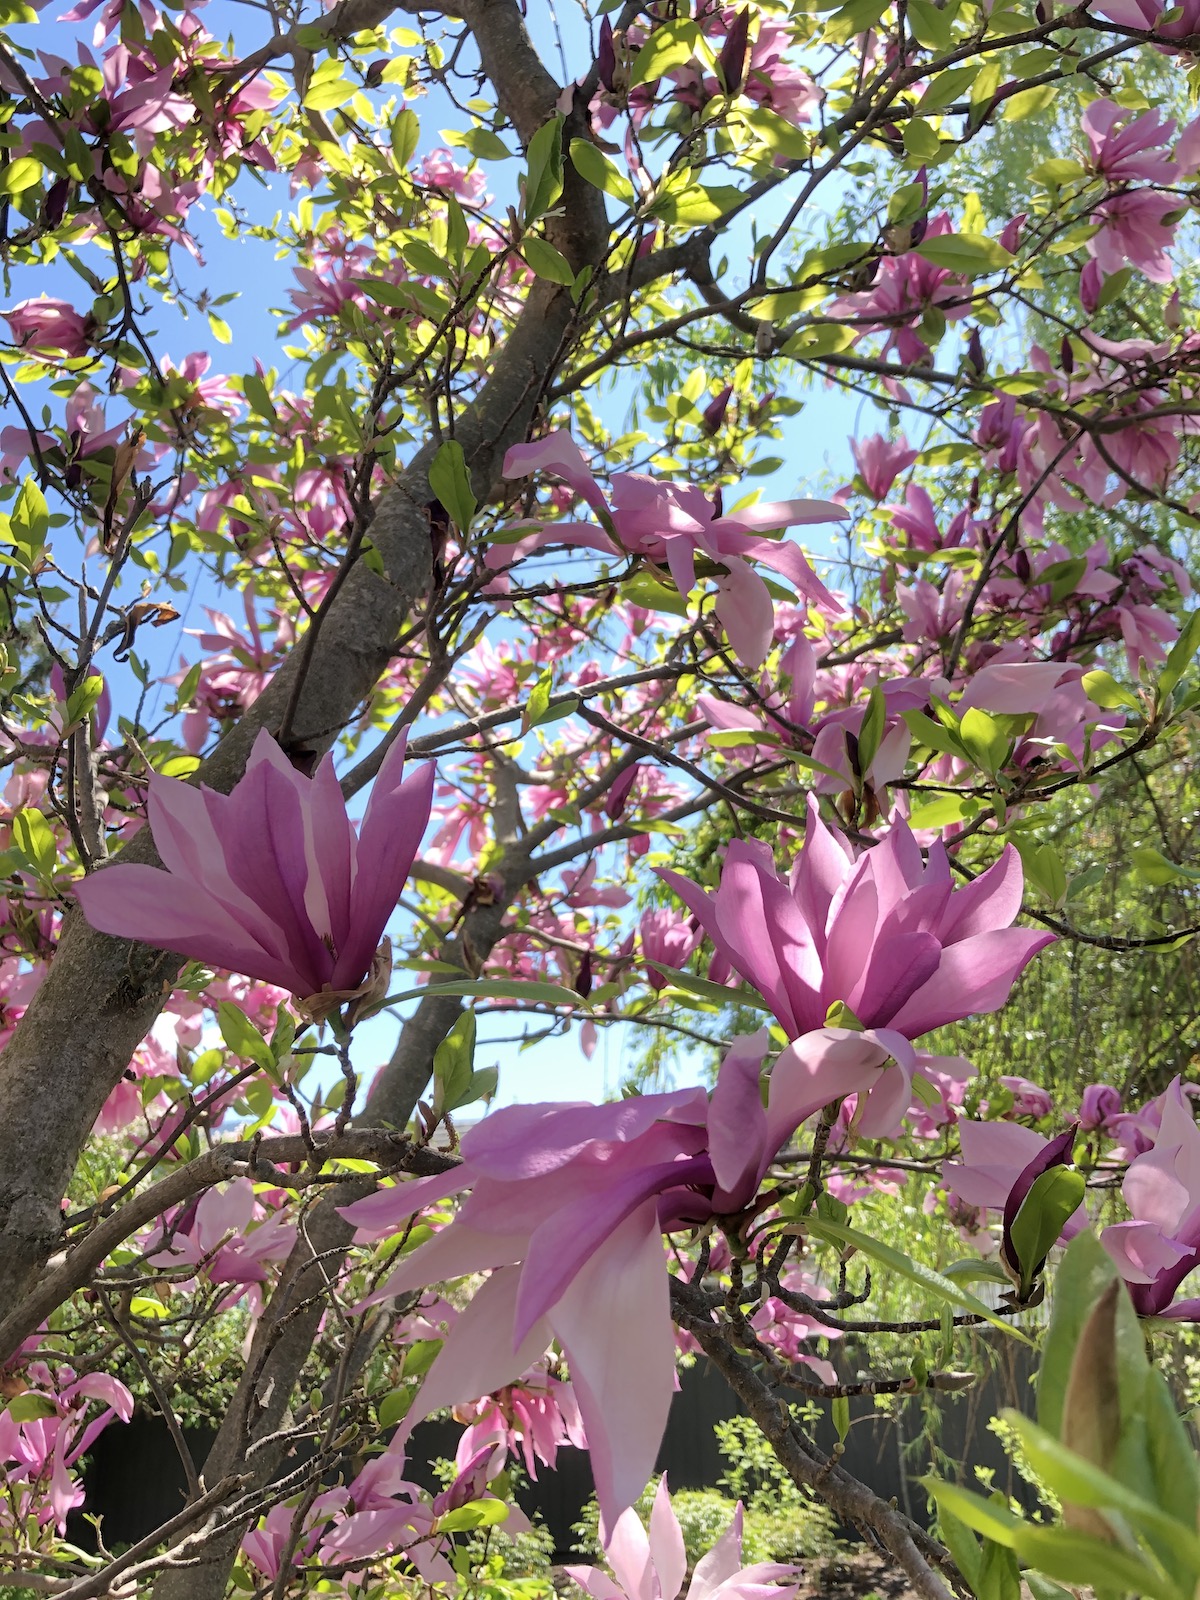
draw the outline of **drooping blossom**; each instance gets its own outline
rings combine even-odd
[[[1131,1162],[1121,1188],[1132,1219],[1104,1228],[1100,1240],[1119,1268],[1138,1314],[1200,1321],[1200,1297],[1171,1303],[1184,1280],[1200,1263],[1200,1133],[1178,1075],[1162,1097],[1161,1123],[1154,1144]]]
[[[647,1531],[633,1509],[626,1510],[618,1520],[604,1549],[613,1578],[597,1567],[567,1566],[566,1573],[595,1600],[675,1600],[682,1590],[688,1567],[683,1534],[672,1506],[664,1474],[655,1496]],[[730,1525],[715,1546],[698,1561],[684,1600],[791,1600],[797,1584],[781,1587],[782,1581],[799,1579],[799,1570],[791,1565],[764,1562],[742,1568],[743,1507],[739,1500]]]
[[[586,1434],[571,1384],[555,1377],[539,1366],[496,1394],[454,1409],[455,1420],[467,1423],[455,1455],[456,1466],[462,1468],[482,1450],[488,1450],[492,1459],[491,1476],[502,1469],[509,1455],[520,1455],[531,1478],[536,1481],[538,1460],[554,1471],[559,1448],[565,1445],[587,1449]]]
[[[383,931],[397,901],[429,817],[434,774],[431,764],[403,779],[404,739],[396,740],[382,764],[357,838],[328,755],[309,780],[294,769],[270,735],[261,731],[242,778],[228,795],[156,775],[150,781],[149,820],[165,871],[146,865],[112,865],[79,883],[75,890],[87,920],[100,931],[152,944],[286,988],[300,999],[334,1003],[357,992],[371,969]]]
[[[115,1417],[128,1423],[133,1411],[133,1396],[123,1383],[111,1375],[97,1372],[77,1376],[71,1368],[63,1367],[53,1374],[45,1364],[37,1361],[24,1374],[30,1388],[54,1407],[50,1414],[16,1422],[7,1408],[0,1410],[0,1529],[10,1537],[28,1538],[30,1524],[44,1527],[53,1523],[60,1535],[66,1532],[68,1512],[84,1502],[84,1488],[72,1470],[97,1437]],[[102,1410],[88,1414],[95,1404]]]
[[[770,847],[757,840],[733,840],[726,853],[719,889],[709,893],[674,871],[659,871],[704,927],[718,951],[762,996],[792,1039],[824,1025],[831,1007],[841,1001],[865,1027],[885,1027],[912,1038],[969,1015],[997,1010],[1005,1001],[1017,976],[1053,935],[1011,927],[1020,908],[1024,878],[1019,857],[1012,845],[974,881],[956,889],[943,845],[934,843],[926,862],[906,823],[898,819],[879,843],[857,856],[851,844],[822,824],[815,800],[810,797],[806,838],[787,879],[776,873]]]
[[[14,343],[25,348],[58,353],[69,358],[82,357],[88,353],[95,331],[92,319],[81,315],[65,301],[43,297],[21,301],[9,311],[0,314],[8,322]]]
[[[504,1107],[470,1130],[462,1140],[462,1164],[450,1173],[382,1189],[342,1211],[363,1239],[385,1238],[423,1207],[465,1193],[454,1220],[410,1255],[364,1305],[481,1271],[491,1275],[457,1318],[404,1422],[407,1430],[434,1410],[499,1391],[519,1377],[556,1338],[566,1357],[588,1442],[599,1504],[607,1529],[637,1499],[653,1468],[673,1390],[675,1343],[670,1314],[663,1233],[740,1213],[751,1203],[772,1160],[808,1115],[851,1092],[865,1097],[866,1115],[890,1124],[911,1096],[912,1052],[900,1036],[827,1028],[794,1042],[775,1061],[765,1108],[759,1088],[767,1031],[735,1041],[721,1066],[711,1103],[701,1088],[638,1097],[607,1106],[547,1104]],[[893,1055],[903,1058],[903,1071],[887,1064]]]
[[[606,499],[579,449],[566,430],[559,429],[534,443],[512,447],[505,456],[504,473],[510,479],[548,471],[563,479],[594,512],[600,525],[566,522],[540,525],[513,543],[493,545],[486,556],[490,567],[507,566],[548,544],[592,548],[616,558],[626,553],[667,569],[680,594],[687,597],[697,582],[697,555],[725,569],[715,579],[718,595],[714,608],[737,655],[750,666],[763,662],[774,632],[774,611],[768,587],[748,563],[758,562],[788,579],[805,599],[832,613],[842,608],[817,577],[797,544],[763,535],[787,527],[846,519],[846,510],[833,502],[802,499],[759,504],[725,515],[717,500],[691,485],[663,482],[641,473],[611,473],[611,503]]]

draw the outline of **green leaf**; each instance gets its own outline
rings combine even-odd
[[[419,120],[416,113],[406,107],[398,112],[390,125],[390,140],[393,154],[397,167],[405,168],[416,151],[419,139]]]
[[[1044,1346],[1037,1388],[1037,1413],[1039,1424],[1054,1436],[1061,1435],[1063,1406],[1074,1356],[1083,1329],[1100,1297],[1118,1275],[1116,1265],[1090,1230],[1084,1230],[1070,1243],[1054,1275],[1052,1290],[1052,1315]],[[1118,1304],[1116,1325],[1118,1370],[1122,1415],[1134,1415],[1142,1406],[1149,1365],[1139,1324],[1127,1296],[1122,1294]]]
[[[877,753],[884,734],[887,710],[885,696],[880,688],[874,687],[870,692],[866,708],[858,735],[858,770],[865,777]]]
[[[910,826],[914,829],[942,828],[968,821],[975,817],[982,808],[981,802],[974,797],[947,794],[913,807],[909,819]]]
[[[1011,1239],[1021,1273],[1023,1295],[1027,1297],[1063,1227],[1084,1200],[1086,1181],[1082,1173],[1063,1166],[1056,1166],[1040,1174],[1031,1186],[1012,1223]]]
[[[1189,1527],[1178,1522],[1171,1515],[1060,1442],[1021,1413],[1008,1409],[1000,1413],[1007,1424],[1013,1428],[1034,1471],[1064,1502],[1097,1510],[1114,1512],[1144,1534],[1152,1532],[1164,1537],[1191,1573],[1200,1577],[1200,1537]]]
[[[328,59],[319,65],[314,72],[302,102],[306,108],[320,111],[333,109],[343,104],[357,92],[357,86],[343,76],[341,63],[333,59]]]
[[[586,139],[572,139],[569,148],[570,160],[578,174],[591,185],[628,204],[633,204],[635,196],[632,183],[600,149]]]
[[[571,288],[575,280],[575,274],[564,256],[549,242],[539,237],[530,235],[522,239],[521,252],[528,265],[537,277]]]
[[[1050,1580],[1034,1572],[1028,1571],[1024,1576],[1033,1600],[1076,1600],[1076,1596]]]
[[[530,141],[527,155],[528,167],[525,182],[524,219],[527,226],[551,208],[561,195],[563,184],[562,116],[557,114],[539,128]]]
[[[478,979],[459,982],[431,984],[389,996],[385,1004],[391,1005],[428,996],[488,999],[509,999],[522,1001],[531,1005],[567,1005],[580,1009],[589,1010],[588,1002],[574,990],[548,982],[513,979]]]
[[[253,414],[275,424],[278,420],[278,415],[266,384],[261,376],[256,373],[246,373],[242,380],[242,389]]]
[[[853,1247],[897,1273],[938,1298],[982,1318],[1008,1335],[1030,1345],[1032,1341],[1003,1318],[997,1315],[980,1300],[948,1278],[890,1246],[850,1227],[807,1219],[805,1229],[829,1243]]]
[[[999,242],[985,235],[957,233],[928,238],[916,247],[916,253],[936,266],[943,267],[966,278],[1001,270],[1011,264],[1014,258]]]
[[[462,138],[462,143],[476,159],[493,161],[511,158],[513,153],[503,141],[491,130],[480,127],[469,130]]]
[[[938,1519],[938,1532],[963,1576],[973,1590],[978,1591],[978,1578],[982,1564],[982,1556],[978,1541],[970,1529],[955,1515],[948,1505],[939,1504],[937,1513]]]
[[[69,695],[66,705],[66,725],[72,727],[85,719],[97,704],[104,690],[104,678],[97,674],[89,674]]]
[[[15,845],[31,864],[38,877],[48,880],[53,874],[57,861],[57,847],[54,834],[47,820],[40,811],[27,807],[18,811],[12,818],[11,829]]]
[[[832,1420],[840,1442],[844,1443],[849,1432],[851,1422],[849,1400],[844,1394],[833,1398],[831,1404]]]
[[[688,227],[704,226],[717,221],[742,200],[742,191],[732,186],[708,186],[690,184],[685,187],[661,195],[649,207],[649,214],[658,217],[669,225]]]
[[[453,1111],[475,1097],[469,1094],[473,1076],[473,1062],[476,1043],[476,1019],[473,1010],[464,1010],[448,1033],[436,1047],[434,1058],[434,1087],[433,1108],[436,1114]]]
[[[229,1050],[239,1057],[273,1073],[275,1066],[275,1057],[269,1045],[257,1028],[235,1003],[222,1000],[217,1007],[218,1022],[222,1038]]]
[[[131,1300],[129,1306],[130,1313],[135,1317],[153,1320],[162,1320],[170,1315],[168,1307],[155,1297],[134,1295]]]
[[[686,19],[681,19],[656,28],[632,62],[629,73],[629,87],[633,87],[660,79],[671,69],[684,65],[692,59],[700,40],[700,31],[696,23]]]
[[[510,1509],[506,1502],[496,1499],[483,1499],[455,1509],[438,1518],[436,1525],[437,1532],[444,1534],[471,1531],[485,1527],[497,1526],[507,1519]]]
[[[11,1420],[19,1424],[59,1416],[58,1407],[50,1397],[31,1391],[25,1391],[9,1400],[4,1408]]]
[[[526,727],[531,728],[540,724],[546,718],[549,708],[552,690],[552,674],[548,670],[539,677],[531,690],[523,719]]]
[[[969,89],[981,70],[979,64],[953,68],[931,75],[916,108],[917,112],[924,115],[939,111],[956,100]]]
[[[447,440],[437,450],[429,470],[430,487],[459,530],[464,533],[468,531],[477,508],[462,447],[457,440]]]
[[[769,1005],[754,991],[743,988],[733,989],[647,958],[645,964],[668,979],[673,986],[688,993],[725,1005],[735,1004],[748,1006],[764,1011],[770,1011]]]
[[[920,161],[934,161],[941,155],[942,142],[935,130],[923,118],[914,117],[906,124],[903,134],[903,141],[905,149],[909,155]],[[917,3],[917,0],[910,0],[910,5]]]
[[[20,156],[0,169],[0,194],[16,195],[25,191],[36,185],[42,177],[43,169],[41,163],[29,156]]]
[[[1095,704],[1103,709],[1128,708],[1138,713],[1142,710],[1141,704],[1133,691],[1117,682],[1108,671],[1097,669],[1085,673],[1080,682],[1086,696]]]
[[[387,1430],[399,1423],[408,1412],[416,1392],[415,1385],[404,1385],[387,1393],[376,1405],[375,1412],[378,1427],[382,1430]]]
[[[963,715],[960,726],[962,743],[972,762],[986,773],[993,776],[1004,766],[1011,749],[1011,741],[998,720],[978,707],[970,707]]]
[[[1157,1572],[1141,1557],[1095,1538],[1060,1527],[1048,1528],[1025,1523],[1015,1535],[1012,1546],[1019,1558],[1053,1578],[1060,1578],[1073,1586],[1094,1585],[1107,1595],[1129,1591],[1141,1600],[1189,1600],[1171,1581]]]
[[[941,9],[929,0],[908,0],[908,22],[913,35],[922,46],[939,53],[950,51],[953,36],[952,25],[958,7],[951,5]]]
[[[46,499],[36,482],[31,478],[25,478],[9,521],[9,526],[12,540],[26,555],[30,565],[43,546],[49,529],[49,514]]]
[[[1025,1525],[997,1499],[985,1499],[965,1489],[931,1475],[918,1480],[934,1500],[940,1516],[946,1508],[960,1523],[1003,1546],[1012,1548],[1016,1532]]]

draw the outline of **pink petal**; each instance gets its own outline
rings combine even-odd
[[[681,1528],[671,1503],[667,1485],[667,1477],[664,1473],[654,1499],[649,1526],[649,1545],[652,1564],[657,1573],[659,1593],[663,1600],[674,1600],[681,1590],[687,1567],[687,1557]]]
[[[977,935],[944,949],[937,971],[890,1021],[890,1025],[911,1038],[971,1014],[985,1014],[999,1009],[1006,1002],[1014,982],[1035,954],[1054,940],[1054,934],[1021,929],[1003,929]]]
[[[492,1394],[514,1381],[542,1356],[550,1342],[550,1327],[546,1322],[535,1324],[518,1346],[514,1347],[513,1328],[519,1278],[515,1268],[505,1267],[493,1272],[459,1315],[410,1408],[402,1430],[405,1438],[417,1422],[437,1410]]]
[[[619,1226],[576,1278],[549,1318],[566,1354],[588,1440],[601,1517],[602,1536],[635,1501],[651,1475],[666,1423],[674,1385],[675,1343],[670,1315],[665,1254],[654,1201],[649,1201]]]
[[[357,844],[357,862],[350,921],[354,936],[345,950],[339,949],[339,959],[333,974],[334,987],[352,987],[364,976],[386,925],[398,901],[428,823],[432,803],[435,769],[432,762],[422,766],[401,784],[385,787],[397,770],[397,764],[385,762],[376,778]]]
[[[623,1594],[631,1600],[658,1600],[657,1589],[649,1541],[645,1530],[635,1511],[631,1508],[624,1511],[617,1519],[610,1538],[605,1542],[605,1554]]]
[[[770,648],[774,630],[774,609],[770,594],[763,580],[749,566],[731,559],[727,573],[717,580],[718,597],[714,607],[735,653],[747,666],[755,667],[762,663]]]
[[[768,1031],[764,1027],[752,1035],[736,1037],[719,1068],[708,1120],[708,1149],[719,1189],[713,1201],[717,1210],[737,1211],[752,1197],[766,1159],[767,1118],[760,1091],[760,1073],[768,1042]]]
[[[211,965],[220,965],[293,991],[297,976],[290,964],[266,952],[234,917],[201,889],[173,875],[148,866],[117,864],[91,875],[74,886],[75,895],[90,925],[102,933],[141,941]]]

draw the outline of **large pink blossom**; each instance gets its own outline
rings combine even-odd
[[[883,1096],[882,1119],[890,1123],[909,1101],[913,1053],[901,1036],[825,1028],[785,1048],[772,1070],[766,1107],[759,1088],[767,1032],[736,1040],[720,1070],[711,1103],[701,1088],[648,1095],[609,1105],[547,1104],[508,1107],[492,1114],[463,1137],[461,1165],[448,1174],[383,1189],[343,1211],[365,1239],[396,1233],[420,1208],[465,1193],[454,1221],[408,1256],[365,1304],[487,1270],[491,1275],[458,1317],[405,1420],[408,1429],[434,1410],[499,1391],[523,1374],[556,1338],[566,1356],[588,1442],[599,1504],[607,1528],[637,1499],[653,1468],[673,1390],[675,1347],[662,1234],[742,1211],[751,1203],[773,1158],[808,1116],[842,1095]],[[902,1071],[888,1064],[895,1055],[904,1059]]]
[[[286,988],[300,998],[351,994],[363,982],[407,876],[429,816],[433,781],[432,765],[403,780],[404,740],[398,740],[384,759],[357,839],[329,755],[309,780],[296,771],[266,731],[260,732],[243,777],[228,796],[158,775],[151,779],[149,814],[155,845],[167,869],[116,863],[76,885],[76,893],[88,921],[101,932],[137,939]]]
[[[610,504],[567,431],[557,430],[535,443],[512,447],[505,457],[504,472],[510,479],[546,471],[564,479],[595,514],[600,525],[570,522],[543,524],[514,543],[493,545],[486,556],[490,567],[506,566],[547,545],[585,546],[618,558],[623,552],[667,568],[679,592],[686,597],[697,582],[697,555],[720,564],[715,609],[738,656],[749,665],[759,665],[769,650],[774,630],[774,611],[768,587],[748,563],[758,562],[788,579],[804,598],[834,613],[842,608],[816,576],[799,547],[789,541],[764,537],[764,533],[796,525],[846,519],[847,511],[833,502],[800,499],[756,505],[725,515],[717,501],[691,485],[662,482],[642,473],[612,473]]]
[[[940,842],[931,847],[927,863],[905,822],[897,820],[880,843],[856,856],[852,846],[822,824],[815,800],[810,799],[806,838],[787,879],[777,874],[768,844],[737,839],[728,847],[718,890],[710,893],[673,871],[660,872],[705,928],[720,954],[761,994],[792,1039],[823,1025],[832,1005],[841,1001],[866,1027],[886,1027],[912,1038],[970,1014],[992,1012],[1004,1003],[1017,976],[1053,935],[1011,927],[1021,905],[1023,878],[1019,855],[1008,845],[997,862],[968,885],[955,889],[948,859]]]

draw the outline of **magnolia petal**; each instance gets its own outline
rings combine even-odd
[[[649,1545],[651,1562],[658,1578],[658,1590],[662,1600],[672,1600],[680,1593],[687,1568],[687,1558],[682,1531],[671,1503],[666,1474],[660,1480],[653,1504],[649,1524]]]
[[[549,1318],[566,1354],[588,1441],[601,1518],[602,1536],[613,1527],[619,1514],[635,1502],[652,1473],[668,1415],[675,1377],[675,1340],[670,1314],[665,1252],[653,1200],[624,1220],[576,1277]]]

